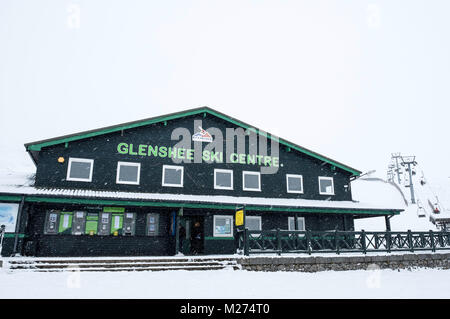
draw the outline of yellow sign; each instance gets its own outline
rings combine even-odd
[[[244,223],[244,210],[242,209],[237,211],[236,210],[235,221],[236,226],[242,226]]]

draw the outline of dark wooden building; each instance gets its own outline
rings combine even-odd
[[[353,230],[354,219],[399,214],[398,209],[368,207],[352,200],[351,180],[360,176],[360,171],[253,127],[241,121],[207,107],[185,111],[26,144],[26,149],[36,166],[36,174],[33,184],[14,187],[0,185],[0,203],[16,205],[18,214],[14,232],[6,232],[2,255],[18,254],[32,256],[138,256],[188,254],[234,254],[236,250],[234,213],[237,207],[245,207],[248,229]]]

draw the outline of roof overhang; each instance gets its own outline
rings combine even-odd
[[[248,211],[312,213],[335,214],[348,214],[361,217],[368,216],[397,215],[404,209],[392,208],[372,207],[356,202],[339,202],[303,200],[298,200],[298,204],[294,206],[294,202],[280,203],[279,199],[266,199],[265,203],[262,199],[248,200],[244,197],[240,200],[233,197],[225,198],[229,196],[208,196],[208,199],[203,196],[181,195],[171,200],[160,196],[139,196],[123,195],[122,197],[116,196],[112,197],[109,192],[95,192],[95,196],[92,194],[55,194],[55,190],[41,193],[37,192],[28,194],[22,193],[0,193],[0,202],[20,202],[23,198],[25,202],[34,203],[66,204],[81,205],[124,206],[180,208],[234,210],[238,207],[244,206]],[[174,198],[174,194],[166,194],[169,195]]]

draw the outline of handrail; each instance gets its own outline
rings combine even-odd
[[[433,252],[437,250],[450,250],[450,232],[446,231],[433,232],[432,230],[428,231],[379,231],[375,232],[371,231],[340,231],[336,230],[330,231],[313,231],[309,230],[301,231],[280,230],[282,229],[258,231],[245,229],[243,238],[244,254],[247,255],[257,253],[275,253],[279,255],[283,253],[305,253],[332,252],[339,254],[342,252],[361,252],[365,254],[368,252],[375,252],[410,251],[410,252],[427,250]]]

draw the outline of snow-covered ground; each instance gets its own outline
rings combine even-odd
[[[328,271],[313,273],[291,272],[255,272],[239,270],[193,271],[139,272],[72,273],[0,272],[0,299],[13,298],[114,298],[191,299],[241,299],[246,298],[269,299],[343,298],[450,298],[450,270],[427,269],[407,270],[370,270],[351,271]]]

